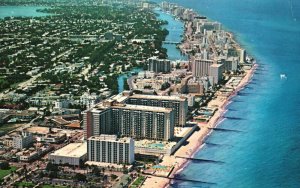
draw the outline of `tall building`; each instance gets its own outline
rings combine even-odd
[[[205,32],[203,31],[217,31],[221,30],[221,24],[217,22],[211,22],[201,21],[197,23],[197,31],[203,33]]]
[[[193,65],[192,72],[194,77],[201,78],[201,77],[209,75],[210,70],[210,66],[215,62],[213,60],[199,59],[195,59],[193,63]]]
[[[84,111],[82,114],[83,114],[83,122],[85,134],[85,138],[88,138],[94,135],[107,134],[114,134],[118,133],[118,130],[116,130],[116,126],[118,125],[112,126],[111,123],[112,120],[111,115],[111,109],[107,108],[100,109],[96,108],[92,108],[92,109]]]
[[[245,63],[246,61],[246,51],[247,50],[243,49],[238,50],[240,51],[240,56],[239,54],[240,59],[240,63]]]
[[[170,108],[158,107],[154,107],[138,105],[133,105],[121,103],[114,100],[109,99],[99,104],[94,108],[83,112],[83,121],[85,132],[85,137],[86,139],[92,136],[97,136],[103,134],[117,134],[123,136],[133,137],[137,139],[169,140],[173,138],[174,134],[174,111]]]
[[[161,72],[166,73],[171,71],[171,64],[170,60],[164,59],[159,59],[155,57],[153,57],[148,59],[148,70],[157,73]]]
[[[13,136],[13,148],[18,149],[22,149],[30,147],[33,142],[33,137],[31,133],[26,132],[22,131],[21,134],[20,134]]]
[[[209,73],[210,83],[212,85],[220,83],[218,82],[222,79],[223,67],[224,69],[224,64],[212,64],[210,67],[210,75]]]
[[[158,107],[162,107],[169,108],[173,109],[175,121],[174,122],[175,126],[185,126],[187,113],[188,111],[188,103],[186,98],[185,97],[171,96],[167,96],[147,95],[142,95],[134,94],[130,96],[129,96],[125,103],[129,104],[140,105]]]
[[[131,138],[119,138],[118,139],[116,135],[101,135],[97,136],[93,136],[88,139],[87,144],[88,157],[88,161],[92,161],[104,163],[125,164],[132,164],[134,161],[134,140]]]

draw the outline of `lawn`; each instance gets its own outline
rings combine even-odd
[[[143,176],[141,176],[137,178],[130,187],[133,188],[138,187],[145,179],[145,177]]]
[[[11,169],[5,170],[0,170],[0,181],[2,179],[13,171],[15,171],[17,168],[13,166],[11,167],[9,168]]]

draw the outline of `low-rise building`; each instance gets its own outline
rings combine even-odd
[[[49,160],[53,162],[55,164],[63,164],[76,165],[80,165],[80,163],[86,161],[87,157],[87,143],[85,142],[83,143],[71,143],[64,147],[58,150],[57,150],[49,155]]]

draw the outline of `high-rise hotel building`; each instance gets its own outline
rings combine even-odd
[[[145,95],[131,94],[125,101],[125,103],[129,104],[138,105],[148,106],[169,108],[173,109],[174,113],[175,123],[174,121],[175,126],[185,126],[187,113],[188,111],[188,103],[187,98],[183,97],[175,96],[165,96],[149,95]]]
[[[120,136],[124,136],[131,137],[138,139],[168,140],[173,139],[174,133],[174,111],[170,108],[136,105],[121,103],[111,99],[109,99],[88,110],[83,112],[83,121],[85,132],[85,138],[87,139],[93,136],[97,136],[103,134],[115,134]]]
[[[213,60],[199,59],[195,59],[193,63],[193,69],[192,67],[193,76],[199,78],[203,77],[204,76],[208,76],[210,72],[210,68],[214,63],[214,61]]]
[[[152,57],[148,59],[148,70],[157,73],[161,72],[166,73],[171,71],[171,61],[166,59],[159,59],[155,57]]]
[[[131,138],[119,138],[118,139],[116,135],[101,135],[97,136],[94,136],[90,137],[87,141],[87,145],[88,161],[98,162],[103,163],[126,164],[132,164],[134,161],[134,140]]]

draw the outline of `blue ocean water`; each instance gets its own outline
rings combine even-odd
[[[20,17],[18,16],[25,17],[31,17],[46,16],[50,14],[48,14],[35,11],[38,9],[42,9],[46,7],[27,6],[0,6],[0,18],[11,17],[11,16],[16,17]]]
[[[214,131],[208,138],[206,142],[219,145],[206,144],[200,151],[196,153],[195,157],[220,161],[225,163],[207,163],[191,162],[179,175],[185,178],[204,181],[212,184],[177,181],[171,187],[212,187],[253,188],[300,187],[300,86],[299,82],[300,78],[300,1],[292,0],[186,0],[173,0],[172,2],[191,8],[213,20],[221,22],[226,28],[234,33],[240,43],[258,60],[259,66],[250,84],[236,96],[228,107],[226,117],[234,117],[239,119],[226,119],[220,123],[218,127],[238,130],[242,132],[226,132]],[[287,80],[281,80],[279,75],[283,73],[287,75]]]

